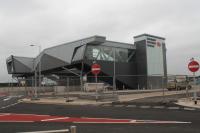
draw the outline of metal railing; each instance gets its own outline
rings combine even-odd
[[[77,133],[76,130],[77,132],[76,126],[70,126],[70,130],[68,129],[54,130],[38,131],[24,132],[17,132],[20,133]]]

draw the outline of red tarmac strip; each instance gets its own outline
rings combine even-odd
[[[75,117],[57,116],[42,115],[30,114],[22,114],[4,113],[0,113],[0,122],[61,122],[78,123],[116,123],[114,124],[119,123],[129,124],[138,123],[158,123],[162,124],[182,123],[190,123],[192,122],[188,122],[170,121],[166,121],[148,120],[142,120],[124,119],[120,119],[102,118],[94,118],[80,117]]]

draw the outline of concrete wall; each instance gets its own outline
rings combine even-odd
[[[34,91],[34,87],[4,87],[0,88],[0,93],[8,93],[12,95],[13,94],[14,95],[15,94],[20,95],[24,95],[28,93],[26,92],[32,91],[30,90]],[[39,94],[41,92],[53,92],[53,87],[41,87],[41,89],[38,89]]]

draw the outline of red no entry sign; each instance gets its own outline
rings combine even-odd
[[[99,74],[101,70],[101,66],[100,65],[95,63],[96,64],[94,64],[91,66],[91,70],[94,75],[98,75]]]
[[[192,61],[188,64],[188,68],[191,72],[195,72],[199,70],[199,63],[196,61]]]

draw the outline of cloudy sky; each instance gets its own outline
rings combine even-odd
[[[38,49],[28,45],[33,44],[41,44],[43,49],[48,47],[94,35],[101,35],[106,36],[109,40],[132,43],[134,43],[133,36],[144,33],[148,33],[166,38],[167,51],[168,73],[171,74],[191,74],[187,69],[187,64],[191,56],[200,61],[200,0],[0,0],[0,70],[0,82],[10,81],[10,77],[7,73],[7,69],[5,63],[6,58],[11,55],[35,57],[38,53]]]

